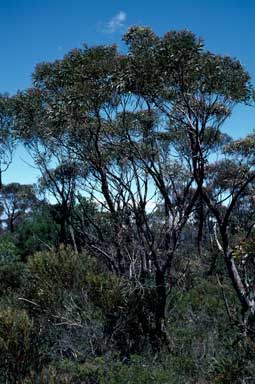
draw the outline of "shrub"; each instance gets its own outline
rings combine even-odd
[[[165,369],[162,365],[153,363],[139,356],[132,356],[130,360],[124,363],[118,360],[113,360],[108,355],[108,358],[96,358],[81,364],[65,360],[58,364],[49,366],[43,369],[42,373],[35,382],[39,384],[171,384],[179,384],[166,368]]]
[[[30,278],[25,288],[25,293],[26,297],[37,303],[43,309],[51,311],[53,307],[60,306],[65,298],[66,291],[75,290],[81,290],[85,287],[86,277],[86,259],[85,255],[77,255],[69,248],[62,247],[59,251],[45,251],[39,252],[29,258],[27,265]]]
[[[3,381],[10,384],[15,383],[15,384],[22,383],[23,378],[36,366],[38,367],[40,358],[38,351],[38,343],[37,345],[38,337],[33,322],[28,316],[26,311],[8,307],[9,308],[1,308],[0,313],[0,370]]]
[[[5,296],[9,294],[13,293],[22,288],[24,280],[25,280],[26,272],[26,267],[24,263],[20,262],[15,262],[17,263],[8,263],[5,265],[1,265],[0,263],[0,296]]]
[[[23,277],[26,271],[25,264],[20,261],[18,250],[12,239],[10,235],[7,234],[0,237],[0,296],[5,296],[17,290],[22,286],[23,282]]]
[[[148,361],[141,356],[133,355],[128,363],[117,362],[113,363],[109,368],[104,368],[104,371],[100,378],[99,383],[102,384],[153,384],[165,384],[172,383],[174,384],[173,377],[168,370],[164,369],[160,364],[156,364],[151,361]]]
[[[6,263],[10,264],[21,260],[20,259],[18,248],[17,248],[11,235],[9,234],[5,234],[0,237],[0,265],[6,264]]]

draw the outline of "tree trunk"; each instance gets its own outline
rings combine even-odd
[[[167,297],[166,293],[165,278],[164,274],[159,268],[156,272],[156,288],[157,300],[155,310],[156,336],[161,340],[166,339],[166,335],[165,322],[166,316],[165,312],[166,308],[166,297]]]
[[[9,229],[11,233],[14,233],[14,220],[15,219],[11,218],[9,220]]]
[[[254,297],[249,297],[249,292],[244,284],[236,267],[235,262],[230,251],[225,256],[225,258],[229,274],[234,288],[237,293],[242,309],[242,317],[244,329],[244,333],[248,335],[250,329],[254,327],[255,319],[255,302]]]
[[[67,244],[66,231],[66,223],[65,218],[61,217],[60,223],[60,227],[59,240],[60,244],[65,244],[65,245]]]

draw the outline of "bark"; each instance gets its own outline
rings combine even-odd
[[[70,224],[69,227],[69,229],[73,245],[74,251],[77,255],[78,254],[78,250],[75,238],[75,236],[73,228]]]
[[[156,270],[156,285],[157,301],[155,311],[156,334],[156,336],[160,339],[166,338],[165,337],[165,325],[166,313],[165,315],[166,307],[166,300],[167,296],[166,291],[165,277],[164,273],[160,270]]]
[[[245,334],[250,323],[254,323],[255,319],[255,302],[254,297],[250,298],[249,295],[249,291],[245,285],[240,275],[236,265],[235,260],[233,256],[233,253],[229,245],[227,230],[226,226],[223,224],[220,229],[222,242],[222,246],[217,238],[216,227],[215,230],[215,237],[217,245],[220,251],[222,251],[224,255],[224,258],[228,272],[230,278],[234,289],[241,305],[243,318],[243,324],[245,328]]]

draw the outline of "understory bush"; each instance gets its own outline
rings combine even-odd
[[[153,335],[154,324],[153,311],[156,296],[153,281],[147,278],[142,286],[132,279],[120,278],[109,272],[104,271],[97,262],[86,253],[77,254],[70,248],[62,247],[58,250],[43,251],[31,256],[25,265],[16,258],[0,265],[2,294],[0,302],[0,361],[1,383],[48,384],[130,384],[229,384],[252,383],[250,378],[255,376],[254,366],[255,350],[253,339],[244,335],[238,316],[236,300],[228,280],[220,280],[215,276],[194,275],[187,285],[173,287],[168,295],[166,333],[167,339],[160,349],[155,350]]]

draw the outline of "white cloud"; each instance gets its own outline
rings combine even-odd
[[[102,30],[103,32],[108,33],[113,33],[120,29],[124,27],[125,24],[124,23],[127,17],[126,13],[122,11],[119,11],[113,18],[108,21]]]

